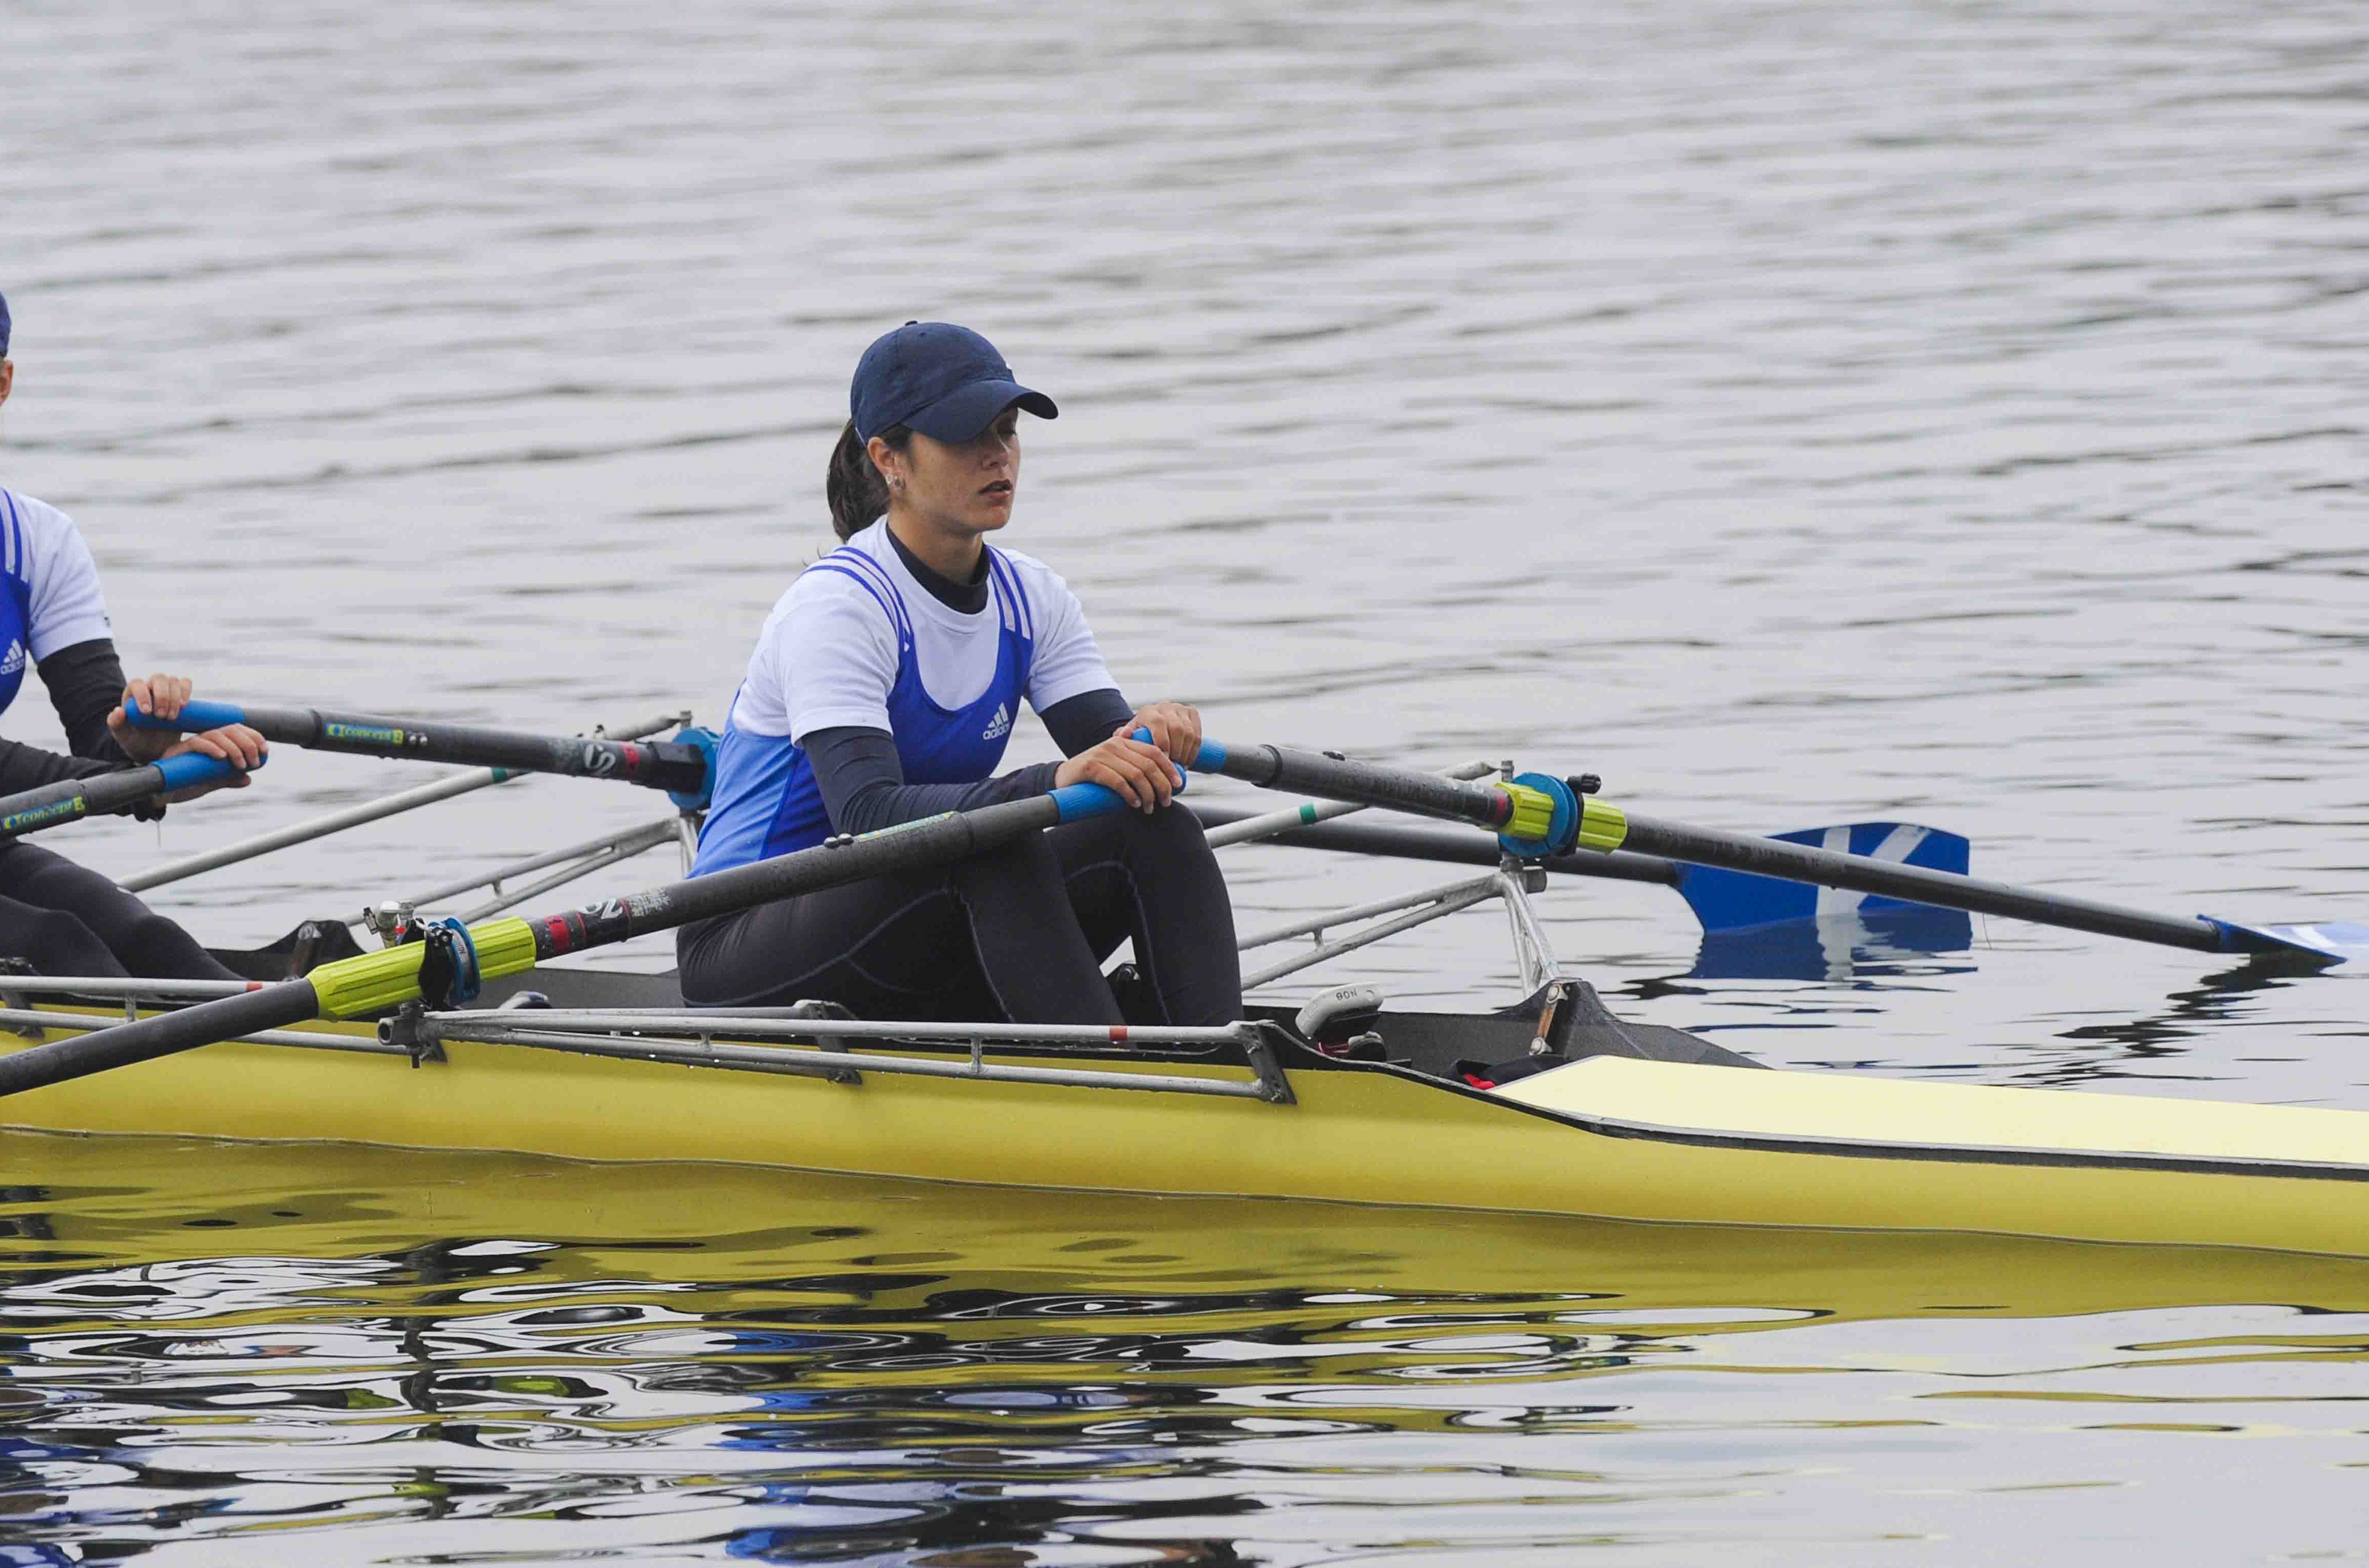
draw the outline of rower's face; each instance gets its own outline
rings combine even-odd
[[[905,503],[942,526],[979,532],[1000,530],[1010,521],[1015,500],[1021,457],[1017,408],[1008,408],[977,437],[962,443],[942,443],[915,431],[905,457]]]
[[[0,405],[5,405],[13,385],[13,361],[0,357]]]

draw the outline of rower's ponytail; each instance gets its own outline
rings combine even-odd
[[[887,486],[868,455],[867,442],[859,437],[853,420],[848,421],[831,455],[826,479],[826,493],[834,530],[841,541],[848,540],[885,513],[889,500]],[[901,453],[909,450],[911,431],[901,424],[881,431],[881,439],[894,451]]]

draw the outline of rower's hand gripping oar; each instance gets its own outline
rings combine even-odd
[[[1533,773],[1496,784],[1469,784],[1341,757],[1271,747],[1229,748],[1205,738],[1192,767],[1266,787],[1396,808],[1467,822],[1496,832],[1505,851],[1528,860],[1586,850],[1608,853],[1619,849],[1697,864],[2212,953],[2295,956],[2328,965],[2369,951],[2369,926],[2352,924],[2253,926],[2205,916],[2174,917],[1817,847],[1629,814],[1563,779]]]
[[[311,708],[248,706],[226,702],[195,701],[185,704],[177,719],[162,719],[127,701],[126,720],[136,729],[189,732],[243,723],[276,743],[338,752],[612,780],[667,791],[674,803],[687,811],[705,808],[712,791],[717,738],[705,729],[685,728],[666,741],[622,741],[583,737],[552,737],[490,727],[327,712]]]
[[[557,956],[611,944],[807,892],[952,862],[995,848],[1038,830],[1124,809],[1120,796],[1098,785],[1081,783],[1033,797],[924,818],[538,919],[502,918],[464,927],[456,921],[437,923],[433,936],[327,964],[299,979],[0,1057],[0,1095],[19,1093],[254,1033],[313,1020],[362,1017],[423,999],[423,982],[440,993],[425,998],[440,1006],[469,1003],[482,981],[523,973]]]
[[[18,837],[88,816],[128,810],[157,797],[188,789],[229,782],[246,771],[228,761],[197,752],[185,752],[154,763],[85,778],[65,780],[0,798],[0,837]]]

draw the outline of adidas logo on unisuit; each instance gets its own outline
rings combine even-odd
[[[1007,735],[1013,725],[1008,704],[1000,704],[989,725],[982,733],[982,739],[992,740]]]
[[[26,652],[20,640],[12,639],[5,657],[0,658],[0,676],[20,672],[26,663]]]

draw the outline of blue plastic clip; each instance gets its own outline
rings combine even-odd
[[[1578,797],[1565,780],[1543,773],[1524,773],[1511,782],[1547,794],[1553,803],[1548,832],[1544,839],[1522,839],[1504,834],[1497,836],[1501,849],[1520,859],[1536,859],[1570,851],[1576,842],[1581,818],[1581,807]]]
[[[673,743],[690,746],[700,751],[704,762],[704,775],[701,787],[695,791],[670,791],[667,798],[680,809],[685,811],[704,811],[711,804],[718,773],[719,738],[714,731],[701,727],[686,727],[670,738]]]
[[[434,1009],[465,1007],[476,1001],[481,990],[481,972],[478,954],[467,926],[456,917],[414,923],[411,931],[427,947],[419,970],[419,987],[423,999]]]

